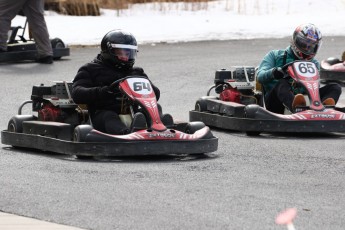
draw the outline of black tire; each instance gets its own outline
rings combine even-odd
[[[87,134],[93,129],[92,126],[88,125],[79,125],[74,129],[73,140],[75,142],[85,142]],[[76,155],[77,158],[83,160],[88,160],[93,159],[93,156],[81,155]]]
[[[199,98],[201,99],[198,99],[195,105],[195,111],[204,112],[202,111],[207,111],[207,101],[205,99]]]
[[[79,125],[74,129],[73,140],[75,142],[85,142],[87,134],[89,134],[89,132],[93,129],[92,126],[88,125]]]
[[[36,117],[32,115],[16,115],[12,117],[8,123],[8,131],[11,132],[22,133],[23,131],[23,122],[25,121],[29,121],[36,120]]]
[[[255,118],[256,116],[256,114],[258,110],[260,107],[259,105],[251,104],[252,105],[247,105],[245,108],[245,117],[248,118]]]
[[[64,43],[61,39],[57,38],[55,38],[51,40],[51,44],[53,49],[65,48],[66,47]],[[54,60],[58,60],[61,59],[61,55],[60,57],[54,57]]]
[[[195,122],[190,122],[186,125],[185,132],[185,133],[189,134],[193,134],[197,131],[205,127],[206,126],[203,122],[197,121],[193,121]]]

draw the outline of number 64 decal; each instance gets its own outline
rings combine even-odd
[[[146,90],[151,91],[151,85],[147,82],[135,82],[134,81],[133,86],[134,91],[139,91]]]
[[[152,87],[149,81],[149,80],[141,78],[130,78],[128,79],[127,80],[129,87],[130,85],[131,90],[137,93],[142,94],[150,94],[152,91]]]
[[[315,64],[312,62],[296,62],[295,64],[294,62],[294,67],[298,75],[305,77],[313,77],[315,76],[317,72],[317,68]]]

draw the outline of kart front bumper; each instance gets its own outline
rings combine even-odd
[[[208,126],[224,129],[236,131],[247,132],[255,132],[262,133],[260,132],[279,133],[316,133],[339,132],[345,132],[345,120],[317,120],[313,121],[307,120],[298,120],[266,119],[256,119],[240,117],[235,117],[227,116],[215,113],[204,112],[194,111],[195,110],[189,112],[190,121],[202,121]]]
[[[139,141],[107,142],[74,142],[38,135],[10,132],[6,130],[1,132],[1,140],[3,144],[19,147],[28,148],[57,153],[69,155],[88,156],[130,156],[153,155],[165,155],[174,154],[178,155],[207,153],[216,151],[218,147],[218,138],[215,137],[207,139],[201,139],[189,141],[178,140],[160,141]]]

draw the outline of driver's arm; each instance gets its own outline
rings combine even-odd
[[[75,103],[80,104],[89,104],[89,103],[93,104],[100,100],[104,99],[106,95],[106,87],[103,87],[95,86],[90,75],[89,71],[88,71],[86,66],[84,66],[79,69],[77,74],[73,81],[72,92],[72,97]]]
[[[262,61],[259,66],[257,76],[258,80],[262,85],[262,83],[266,83],[271,81],[274,80],[272,75],[272,71],[276,64],[276,56],[274,51],[271,51],[265,55]]]

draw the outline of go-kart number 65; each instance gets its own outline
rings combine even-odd
[[[294,67],[299,76],[306,77],[314,77],[316,72],[316,65],[312,62],[296,62],[295,64],[294,62]]]
[[[134,92],[141,94],[150,94],[152,92],[152,88],[150,83],[147,79],[137,78],[129,78],[131,79],[127,79],[129,84],[129,85]]]

